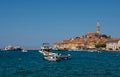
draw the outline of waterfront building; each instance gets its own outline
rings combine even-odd
[[[60,49],[64,50],[68,50],[69,49],[69,45],[70,41],[68,38],[68,40],[64,40],[61,42]]]
[[[96,32],[90,32],[86,34],[82,37],[78,37],[70,39],[64,40],[59,43],[54,43],[54,49],[68,50],[72,50],[87,49],[95,49],[96,47],[96,45],[105,45],[108,38],[104,37],[105,36],[100,35],[100,23],[98,20],[96,27]]]
[[[111,50],[115,51],[120,49],[120,38],[111,38],[113,39],[109,39],[106,43],[106,50]]]
[[[92,33],[88,33],[84,36],[87,38],[95,38],[99,36],[99,34],[95,32],[90,32]]]
[[[60,43],[56,43],[58,42],[54,43],[54,47],[52,47],[56,50],[58,50],[60,47]]]

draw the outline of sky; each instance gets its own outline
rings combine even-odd
[[[43,43],[47,42],[51,44],[51,45],[55,42],[59,42],[65,39],[73,38],[78,36],[82,36],[89,32],[96,32],[96,24],[98,20],[100,21],[101,33],[104,34],[110,35],[115,38],[120,38],[120,0],[0,0],[0,48],[3,48],[4,46],[11,45],[15,46],[18,45],[22,47],[31,48],[36,48],[40,47]]]

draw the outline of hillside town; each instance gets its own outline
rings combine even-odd
[[[120,49],[120,38],[110,38],[112,37],[101,33],[100,32],[100,23],[98,20],[96,28],[96,32],[92,32],[88,33],[81,37],[77,37],[64,40],[63,40],[60,42],[55,42],[53,46],[54,49],[59,50],[67,50],[71,51],[69,50],[76,51],[86,50],[90,51],[88,50],[92,51],[90,50],[95,51],[119,51]]]

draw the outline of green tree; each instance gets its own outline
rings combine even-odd
[[[105,34],[102,34],[101,37],[107,38],[111,38],[112,37]]]
[[[98,44],[94,46],[97,48],[106,47],[106,44]]]

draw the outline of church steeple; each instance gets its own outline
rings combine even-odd
[[[97,21],[97,31],[96,31],[99,35],[100,33],[100,23],[101,22]]]

